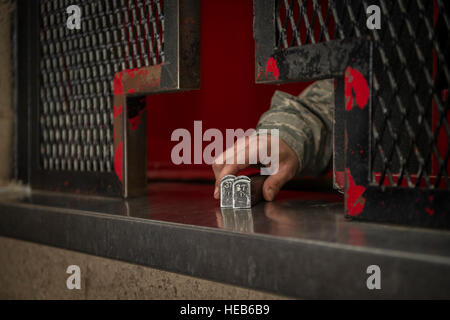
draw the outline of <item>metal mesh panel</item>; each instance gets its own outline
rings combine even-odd
[[[165,59],[164,50],[164,20],[162,0],[150,0],[134,1],[116,0],[78,1],[82,14],[81,30],[69,30],[66,26],[67,14],[66,9],[72,2],[65,0],[41,0],[40,13],[40,131],[40,167],[45,170],[58,170],[111,172],[113,165],[113,112],[112,93],[114,73],[122,70],[145,67],[162,63]]]
[[[333,16],[331,11],[334,7],[334,1],[317,1],[277,0],[276,7],[277,12],[276,17],[276,35],[277,47],[284,49],[291,47],[332,40],[333,36]]]
[[[373,106],[371,140],[371,182],[380,186],[398,186],[414,188],[442,188],[450,190],[449,175],[450,170],[449,157],[450,148],[449,139],[450,134],[449,127],[450,118],[447,94],[450,81],[448,66],[449,48],[448,35],[450,28],[447,7],[442,0],[430,1],[420,0],[374,1],[347,0],[343,1],[323,0],[276,0],[276,47],[283,50],[292,47],[338,39],[370,37],[374,43]],[[366,25],[366,8],[373,4],[378,5],[382,11],[381,30],[369,30]]]

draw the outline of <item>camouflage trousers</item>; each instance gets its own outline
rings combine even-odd
[[[280,137],[284,142],[291,147],[297,156],[299,161],[299,168],[298,175],[318,175],[324,171],[329,165],[332,154],[332,138],[334,95],[334,79],[328,79],[315,82],[306,89],[298,96],[294,96],[284,92],[276,91],[272,97],[270,109],[263,114],[260,119],[257,126],[257,131],[263,129],[278,129]]]

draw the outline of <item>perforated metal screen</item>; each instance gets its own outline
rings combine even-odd
[[[449,160],[449,137],[448,104],[444,100],[449,81],[448,74],[448,17],[445,3],[441,1],[362,1],[276,0],[276,46],[282,49],[327,41],[335,39],[343,39],[368,37],[374,41],[374,70],[373,79],[374,87],[372,145],[372,182],[386,186],[396,186],[438,188],[450,188],[448,176],[450,171]],[[381,29],[369,30],[366,25],[366,8],[372,4],[379,5],[383,14]]]
[[[348,135],[339,135],[335,142],[337,163],[346,157],[346,201],[354,201],[349,212],[363,217],[365,212],[370,212],[370,218],[382,217],[386,220],[396,220],[395,208],[404,208],[404,220],[420,220],[419,224],[428,224],[423,221],[440,220],[440,225],[448,224],[443,215],[435,217],[434,213],[450,210],[448,201],[444,200],[450,189],[450,127],[450,118],[448,92],[450,82],[449,69],[449,36],[450,27],[447,2],[440,0],[363,1],[359,0],[278,0],[255,2],[256,78],[258,82],[276,82],[309,80],[331,77],[337,77],[336,116],[336,128],[343,128],[345,121]],[[348,62],[370,60],[370,68],[358,71],[363,72],[371,93],[366,113],[354,110],[351,117],[346,114],[348,100],[354,92],[348,91],[343,98],[344,85],[342,77]],[[367,12],[367,8],[373,5],[380,7],[380,29],[369,29],[366,20],[374,11]],[[353,167],[356,186],[361,186],[359,197],[349,194],[353,181],[347,180]],[[360,45],[354,39],[370,42],[371,50],[356,49]],[[275,74],[273,61],[269,63],[269,57],[275,58],[277,70]],[[345,152],[340,152],[344,147],[344,140],[348,142]],[[425,212],[430,216],[422,219],[421,212]],[[345,81],[352,81],[352,76],[346,75]],[[349,54],[349,47],[353,46],[355,50]],[[408,194],[405,189],[415,190]],[[433,193],[441,190],[447,193]],[[404,204],[411,201],[415,204]]]
[[[23,181],[30,182],[33,188],[59,191],[127,197],[140,195],[146,191],[146,151],[141,148],[146,145],[145,96],[150,94],[195,89],[200,87],[200,0],[81,0],[74,3],[67,0],[17,0],[17,71],[18,79],[17,114],[20,146],[17,154],[18,174]],[[69,8],[74,5],[78,6],[81,15],[80,28],[69,28],[70,17],[78,12]]]
[[[82,12],[82,28],[78,30],[71,30],[66,27],[67,14],[66,9],[72,2],[57,0],[42,0],[40,6],[40,112],[40,164],[44,170],[109,172],[113,170],[113,81],[114,74],[121,70],[145,67],[164,62],[164,19],[162,2],[158,0],[132,1],[117,1],[102,0],[77,2]]]

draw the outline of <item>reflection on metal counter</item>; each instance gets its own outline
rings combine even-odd
[[[228,230],[240,232],[250,233],[254,233],[254,226],[253,217],[251,209],[241,209],[221,208],[221,213],[223,224],[223,228]]]

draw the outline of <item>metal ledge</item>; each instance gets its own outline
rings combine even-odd
[[[157,183],[149,185],[148,196],[132,200],[127,200],[39,192],[15,191],[2,191],[0,203],[0,235],[7,236],[138,264],[173,272],[299,298],[450,298],[450,232],[347,221],[343,215],[343,206],[339,195],[296,191],[283,191],[276,203],[261,203],[252,208],[252,212],[221,212],[217,202],[212,199],[212,186],[197,184]],[[367,267],[374,264],[380,266],[382,274],[381,290],[367,290]]]

